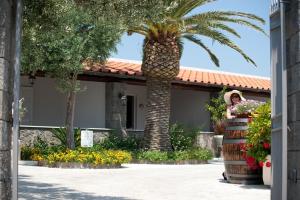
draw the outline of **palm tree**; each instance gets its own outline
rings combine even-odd
[[[254,61],[249,57],[232,41],[224,34],[230,34],[239,38],[241,37],[234,29],[230,27],[229,23],[243,25],[264,33],[263,29],[253,22],[264,24],[264,20],[256,15],[241,12],[227,11],[211,11],[191,15],[190,12],[198,7],[217,0],[165,0],[167,8],[161,15],[160,20],[146,20],[138,26],[128,28],[128,34],[137,33],[145,36],[143,48],[143,53],[142,72],[146,78],[147,92],[147,101],[146,120],[144,136],[144,148],[154,150],[171,150],[169,131],[170,101],[170,95],[171,81],[178,75],[182,48],[182,38],[186,39],[198,45],[206,51],[215,65],[219,67],[219,61],[216,55],[204,44],[199,36],[207,37],[221,44],[229,47],[233,49],[243,56],[246,61],[256,65]]]

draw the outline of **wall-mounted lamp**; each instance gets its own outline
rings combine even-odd
[[[33,86],[34,84],[34,82],[36,78],[33,74],[30,74],[28,78],[29,80],[30,85]]]
[[[120,93],[119,94],[118,96],[121,102],[122,107],[123,106],[126,106],[127,102],[127,98],[124,94]]]

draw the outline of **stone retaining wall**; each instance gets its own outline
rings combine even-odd
[[[28,126],[21,126],[20,129],[20,146],[32,146],[36,142],[38,137],[45,141],[49,144],[51,145],[55,145],[60,144],[60,141],[54,137],[53,136],[52,132],[54,128],[60,128],[58,127],[48,127]],[[108,136],[111,131],[110,129],[89,129],[87,130],[92,130],[94,134],[94,143],[98,143]]]
[[[52,130],[55,128],[60,128],[58,127],[52,127],[30,126],[21,126],[20,129],[20,146],[32,146],[36,142],[38,137],[45,141],[49,144],[51,145],[55,145],[60,144],[60,141],[54,137],[53,138]],[[212,150],[214,157],[219,157],[220,155],[220,145],[214,138],[214,133],[212,132],[200,132],[200,133],[197,138],[196,142],[196,146],[203,148],[206,148]],[[92,130],[94,134],[94,144],[98,143],[108,137],[112,130],[103,128],[104,129],[98,129],[92,128],[87,130]],[[143,131],[141,130],[129,130],[128,129],[127,134],[131,136],[135,136],[136,138],[141,139],[143,136]]]

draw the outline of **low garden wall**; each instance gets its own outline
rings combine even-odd
[[[52,130],[56,128],[60,128],[61,127],[47,126],[20,126],[20,146],[33,146],[34,142],[38,140],[36,139],[39,137],[43,140],[49,144],[54,145],[60,144],[60,141],[54,137],[53,138]],[[93,139],[94,143],[98,143],[108,136],[109,134],[112,130],[111,129],[99,128],[90,128],[87,130],[92,130],[93,132]],[[84,130],[86,129],[81,129]]]
[[[33,146],[34,143],[37,139],[39,137],[43,140],[52,145],[60,144],[59,140],[52,136],[52,131],[54,128],[58,128],[60,127],[48,126],[26,126],[22,125],[24,126],[20,126],[20,145],[23,146]],[[208,149],[213,151],[214,157],[220,157],[217,155],[221,153],[218,152],[218,144],[215,142],[214,137],[214,133],[212,132],[200,132],[197,138],[196,142],[196,146]],[[109,135],[112,131],[112,129],[100,128],[88,128],[88,130],[92,130],[93,132],[94,137],[93,139],[95,144],[100,142],[104,139],[109,136]],[[128,135],[133,136],[140,139],[143,137],[143,130],[129,130],[127,131]]]

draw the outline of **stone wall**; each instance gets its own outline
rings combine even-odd
[[[43,127],[25,126],[21,126],[20,129],[20,146],[33,146],[39,136],[43,141],[45,141],[51,145],[55,145],[60,144],[60,142],[57,138],[53,137],[53,136],[52,132],[54,128],[60,128],[58,127]],[[104,138],[108,137],[108,136],[111,131],[110,129],[87,129],[93,131],[94,138],[94,144],[101,142]]]
[[[123,104],[121,99],[125,94],[125,84],[123,83],[113,82],[110,82],[106,83],[106,90],[105,88],[106,96],[105,94],[106,100],[105,99],[106,104],[105,109],[106,109],[105,114],[105,120],[106,118],[105,126],[109,128],[115,129],[117,133],[121,133],[122,128],[126,128],[126,101],[124,101],[125,105]]]
[[[288,128],[289,126],[288,135],[288,158],[287,168],[288,172],[287,199],[290,200],[298,200],[300,196],[300,130],[300,66],[300,0],[291,0],[288,6],[287,11],[286,21],[287,39],[287,77],[288,83],[287,87],[288,101]]]
[[[11,199],[12,192],[11,187],[11,147],[12,123],[11,116],[12,104],[13,94],[12,96],[13,88],[13,64],[14,48],[12,48],[15,44],[14,40],[15,30],[15,16],[15,8],[13,7],[14,1],[10,0],[0,0],[0,199],[7,200]]]
[[[53,137],[52,130],[55,128],[60,128],[58,127],[51,127],[31,126],[21,126],[20,129],[20,146],[33,146],[39,136],[43,141],[45,141],[51,145],[55,145],[60,144],[60,142],[57,138]],[[219,157],[220,156],[220,152],[218,152],[218,147],[220,151],[220,143],[222,143],[214,139],[214,133],[212,132],[200,132],[196,140],[196,146],[209,149],[212,151],[215,157]],[[113,132],[112,131],[111,129],[87,129],[93,131],[94,138],[94,144],[99,143],[109,136],[109,134]],[[137,138],[138,139],[142,139],[143,137],[143,131],[141,130],[137,131],[133,130],[128,130],[127,133],[129,136],[133,136]]]

